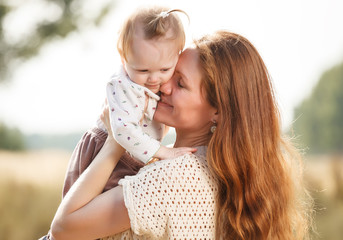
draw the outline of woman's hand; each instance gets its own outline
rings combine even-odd
[[[105,126],[107,131],[108,131],[108,137],[112,137],[113,139],[113,135],[110,122],[109,109],[109,108],[108,104],[107,99],[106,99],[102,107],[102,114],[100,116],[101,121],[103,122]]]

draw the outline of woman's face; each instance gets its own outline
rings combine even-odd
[[[216,110],[212,107],[210,105],[203,95],[200,87],[202,75],[199,63],[199,58],[197,50],[192,48],[188,48],[181,54],[175,69],[175,73],[169,81],[162,85],[160,89],[161,93],[161,99],[157,105],[157,109],[154,116],[154,120],[161,122],[178,130],[187,131],[200,131],[208,133],[213,121]]]

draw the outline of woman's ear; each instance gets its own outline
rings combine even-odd
[[[218,109],[214,109],[214,110],[211,117],[211,121],[214,122],[218,122],[219,114],[217,110]]]

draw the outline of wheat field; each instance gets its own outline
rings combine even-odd
[[[0,151],[0,178],[12,179],[18,182],[23,183],[29,183],[37,185],[46,186],[51,186],[55,187],[63,183],[64,176],[71,153],[70,152],[55,150],[44,150],[40,151],[18,152],[14,152]]]
[[[43,235],[48,231],[50,224],[61,199],[61,194],[65,173],[71,152],[52,150],[46,150],[42,151],[12,152],[0,151],[0,240],[28,240],[37,239]],[[308,185],[315,202],[316,213],[314,219],[317,226],[318,234],[312,239],[336,240],[340,240],[343,235],[343,157],[315,156],[305,158],[305,174]]]
[[[65,172],[71,152],[51,150],[46,150],[42,151],[16,152],[10,152],[0,151],[0,239],[7,240],[28,240],[37,239],[46,233],[49,229],[50,224],[61,198],[61,194]]]

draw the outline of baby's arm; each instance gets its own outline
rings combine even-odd
[[[110,120],[113,136],[120,145],[127,150],[130,154],[144,163],[147,163],[159,149],[161,145],[159,141],[153,138],[144,132],[140,122],[144,114],[145,102],[145,95],[144,88],[136,84],[132,84],[129,79],[118,80],[120,79],[113,79],[107,86],[107,98],[109,106],[110,116]]]
[[[136,158],[145,163],[147,163],[152,157],[156,157],[160,159],[172,158],[197,151],[193,148],[168,148],[164,146],[157,140],[144,133],[140,122],[146,109],[146,98],[144,90],[139,85],[133,84],[124,79],[120,80],[117,79],[110,82],[107,87],[107,98],[109,106],[110,116],[110,122],[113,134],[113,136],[120,145]]]

